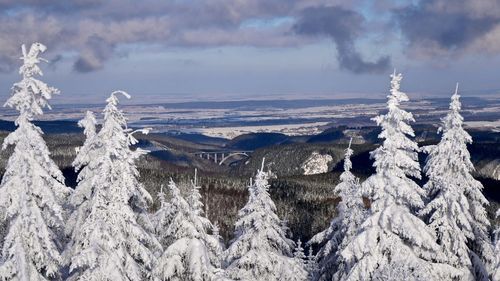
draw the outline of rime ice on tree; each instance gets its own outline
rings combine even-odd
[[[85,117],[83,119],[78,122],[78,126],[84,129],[84,135],[86,136],[86,140],[84,144],[84,146],[90,144],[92,139],[96,134],[96,125],[97,123],[95,115],[92,111],[86,111]]]
[[[160,190],[158,194],[158,198],[160,203],[160,207],[152,216],[152,221],[154,225],[154,229],[157,237],[164,249],[169,245],[173,243],[171,235],[170,235],[164,230],[167,229],[171,223],[177,212],[177,205],[173,204],[169,201],[166,200],[164,191],[164,187],[162,184]]]
[[[194,179],[191,183],[191,191],[189,195],[188,196],[187,201],[189,205],[193,211],[195,215],[201,215],[203,212],[203,204],[201,200],[200,188],[202,188],[198,185],[197,170],[196,168],[195,170],[195,174]]]
[[[348,272],[347,262],[343,259],[340,253],[344,250],[348,243],[355,237],[361,226],[366,216],[366,212],[362,198],[361,189],[358,179],[351,173],[352,163],[350,159],[353,153],[350,142],[345,154],[344,163],[344,171],[340,176],[341,181],[334,189],[335,193],[340,196],[341,200],[337,207],[338,214],[332,221],[329,227],[325,230],[315,235],[309,243],[316,243],[323,246],[318,253],[319,272],[312,278],[315,280],[343,280]]]
[[[104,147],[100,145],[96,137],[96,126],[97,122],[93,112],[87,110],[85,117],[78,122],[78,126],[84,129],[85,141],[82,147],[77,148],[77,155],[72,164],[78,174],[77,180],[78,184],[69,199],[69,204],[73,210],[66,224],[65,229],[66,235],[70,238],[64,254],[66,262],[64,263],[69,264],[71,258],[74,254],[75,247],[73,243],[82,230],[82,225],[89,214],[92,201],[90,200],[94,191],[95,185],[93,181],[93,177],[97,172],[99,166],[95,166],[95,161],[90,165],[91,160],[96,159],[103,151]]]
[[[495,232],[494,245],[494,252],[496,260],[496,262],[493,267],[492,274],[492,280],[500,280],[500,225],[496,228]],[[500,208],[499,208],[496,213],[496,217],[500,217]]]
[[[88,148],[93,158],[81,161],[86,164],[88,173],[83,177],[84,181],[89,181],[89,186],[84,187],[92,192],[87,196],[85,206],[81,204],[78,208],[87,208],[87,212],[81,212],[86,217],[73,233],[70,252],[70,280],[144,280],[149,277],[149,273],[156,261],[155,254],[160,251],[161,247],[153,233],[153,227],[146,214],[147,203],[151,201],[151,197],[137,178],[139,176],[135,162],[147,152],[141,149],[131,150],[130,146],[138,142],[127,127],[127,123],[122,111],[117,108],[118,102],[117,94],[122,94],[129,99],[131,97],[124,92],[119,91],[111,93],[104,111],[104,122],[100,131],[93,138]]]
[[[169,206],[163,204],[162,208],[168,207],[170,211],[173,210],[172,215],[168,218],[169,223],[164,225],[160,232],[167,237],[170,243],[166,248],[153,271],[154,280],[216,280],[218,275],[221,274],[220,267],[220,261],[222,250],[217,236],[208,233],[208,231],[213,229],[211,222],[206,218],[202,216],[201,208],[202,206],[195,178],[190,196],[190,202],[186,201],[181,195],[179,190],[174,182],[170,180],[168,187],[172,197]]]
[[[470,160],[470,155],[467,149],[467,144],[472,142],[472,137],[462,128],[463,118],[460,114],[461,104],[459,99],[457,83],[457,89],[451,98],[450,109],[446,117],[442,118],[442,125],[439,129],[442,133],[441,141],[437,145],[426,147],[428,155],[424,170],[430,180],[423,186],[431,200],[422,211],[422,214],[428,217],[429,225],[436,233],[438,241],[446,257],[445,262],[460,271],[461,280],[488,280],[485,263],[493,263],[493,255],[488,234],[489,223],[484,205],[489,204],[481,192],[482,188],[481,183],[474,179],[471,174],[474,168]]]
[[[380,270],[385,270],[384,274],[395,275],[386,271],[398,270],[401,280],[422,278],[428,280],[434,280],[432,265],[427,260],[435,256],[439,249],[435,241],[435,237],[427,228],[424,222],[413,213],[423,207],[424,203],[422,199],[424,192],[410,177],[420,178],[420,168],[417,159],[418,145],[407,136],[413,137],[414,133],[408,122],[414,122],[412,114],[403,110],[399,107],[401,102],[409,101],[407,95],[400,91],[400,83],[402,75],[393,73],[391,77],[391,88],[387,103],[388,113],[373,118],[382,129],[379,138],[383,139],[383,144],[371,153],[371,157],[375,159],[374,166],[377,172],[368,178],[362,185],[364,195],[371,199],[371,211],[363,225],[361,231],[347,246],[345,250],[341,253],[344,259],[349,262],[347,280],[369,280],[378,274]]]
[[[42,115],[44,106],[50,108],[48,100],[59,91],[34,77],[43,75],[38,63],[45,60],[37,56],[46,50],[46,46],[34,42],[27,53],[25,46],[22,46],[23,62],[19,72],[24,77],[21,81],[14,84],[12,88],[13,94],[4,105],[14,108],[19,111],[19,115],[15,122],[17,129],[5,138],[2,148],[4,149],[10,145],[14,145],[14,151],[8,161],[5,174],[0,185],[0,208],[3,213],[0,224],[7,226],[7,232],[2,249],[0,263],[0,280],[46,280],[57,277],[62,261],[60,250],[59,236],[63,225],[64,213],[62,206],[71,190],[64,185],[64,176],[50,157],[50,153],[42,137],[42,130],[30,122],[37,116]]]
[[[303,264],[307,257],[306,256],[304,252],[304,250],[302,246],[302,241],[299,239],[296,244],[296,246],[293,253],[294,257],[295,258],[299,261],[298,262]]]
[[[286,233],[282,227],[282,222],[276,214],[276,208],[268,192],[269,186],[268,181],[269,173],[264,172],[264,161],[260,170],[258,171],[254,181],[249,187],[249,198],[247,204],[239,211],[238,218],[235,227],[235,237],[227,251],[226,258],[227,266],[226,270],[229,278],[233,278],[239,280],[306,280],[307,274],[303,267],[293,257],[294,242],[286,237]]]

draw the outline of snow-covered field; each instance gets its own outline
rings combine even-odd
[[[298,124],[276,125],[249,126],[229,127],[198,128],[186,130],[187,133],[199,133],[207,136],[224,138],[231,139],[240,135],[251,133],[262,132],[267,132],[280,133],[288,135],[292,135],[296,136],[301,135],[308,135],[317,134],[321,132],[328,124],[328,122],[315,122],[311,123]]]
[[[499,120],[493,121],[467,121],[465,122],[465,126],[471,128],[480,128],[489,129],[493,131],[499,132],[500,130],[500,118]]]
[[[319,133],[330,125],[345,125],[353,127],[375,124],[369,119],[384,111],[385,105],[385,100],[364,100],[360,101],[342,100],[326,100],[322,101],[312,100],[274,100],[266,101],[203,102],[205,103],[160,104],[142,105],[124,104],[122,108],[128,118],[130,126],[137,127],[152,127],[154,132],[167,132],[196,133],[214,137],[231,138],[247,133],[262,132],[282,133],[289,135],[302,135]],[[464,114],[467,127],[499,130],[500,126],[500,99],[494,99],[468,104],[464,101]],[[413,113],[417,122],[433,122],[438,123],[447,110],[447,105],[438,100],[414,100],[404,107]],[[90,110],[97,113],[97,118],[101,119],[102,105],[58,105],[52,110],[46,110],[42,120],[80,120],[84,115],[85,111]],[[11,109],[0,110],[0,120],[14,120],[15,116]],[[474,116],[474,121],[467,121],[469,116]]]

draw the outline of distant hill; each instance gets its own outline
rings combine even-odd
[[[385,99],[352,98],[350,99],[294,99],[286,100],[282,99],[276,100],[252,100],[230,101],[214,101],[192,102],[167,103],[155,104],[153,105],[160,105],[167,108],[184,109],[240,109],[238,110],[261,108],[269,108],[273,107],[278,108],[300,108],[321,106],[336,105],[359,104],[369,104],[385,102]]]
[[[231,140],[226,146],[230,148],[236,149],[247,150],[252,150],[273,145],[288,144],[293,142],[291,137],[283,134],[277,133],[253,133],[251,134],[246,134],[238,136]]]
[[[45,134],[53,134],[74,133],[79,133],[84,132],[82,128],[78,127],[77,122],[73,121],[59,120],[61,121],[33,121],[34,124],[40,127]],[[14,131],[16,127],[13,121],[0,120],[0,131],[5,131],[9,132]]]

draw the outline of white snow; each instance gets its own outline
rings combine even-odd
[[[2,213],[0,224],[6,227],[6,235],[1,238],[3,242],[0,261],[0,279],[13,281],[58,279],[63,262],[60,254],[61,248],[60,239],[64,236],[61,232],[66,216],[64,205],[67,197],[72,190],[65,186],[62,172],[50,157],[50,153],[43,138],[41,129],[30,122],[35,118],[42,115],[45,107],[50,108],[48,100],[59,91],[34,77],[42,76],[42,71],[37,64],[45,60],[37,56],[46,50],[45,46],[39,43],[33,43],[28,52],[22,44],[23,64],[20,69],[23,79],[12,87],[13,93],[4,105],[16,109],[19,113],[15,122],[17,129],[5,138],[2,149],[14,145],[14,152],[9,158],[4,176],[0,185],[0,209]]]
[[[327,154],[321,154],[317,152],[313,152],[310,156],[301,166],[304,175],[311,175],[325,173],[329,171],[329,163],[333,161],[333,159],[331,155]]]
[[[493,121],[468,121],[464,122],[466,127],[470,128],[474,128],[489,129],[493,131],[498,132],[500,131],[500,118],[499,120]]]
[[[441,141],[436,145],[424,148],[429,153],[424,170],[429,179],[423,188],[428,192],[427,197],[433,199],[421,210],[421,215],[428,218],[428,225],[435,233],[444,256],[442,262],[451,267],[460,274],[459,280],[488,280],[487,265],[492,263],[493,257],[493,252],[488,234],[489,224],[485,207],[487,201],[481,192],[482,188],[481,183],[473,178],[471,174],[474,168],[470,160],[470,155],[467,149],[467,144],[472,143],[472,138],[463,128],[463,118],[460,114],[461,106],[459,98],[458,87],[452,96],[448,114],[442,120],[442,126],[437,130],[442,133]],[[444,278],[453,278],[453,276],[440,276]]]
[[[88,140],[79,152],[75,166],[85,165],[79,176],[79,183],[74,194],[79,194],[71,199],[71,204],[74,209],[72,217],[77,219],[68,225],[71,240],[67,250],[70,275],[69,280],[145,280],[156,263],[156,253],[162,249],[153,232],[153,226],[149,220],[146,206],[153,199],[138,180],[139,174],[135,162],[147,152],[141,149],[131,150],[130,146],[137,142],[131,130],[127,128],[126,118],[123,113],[117,106],[119,102],[117,95],[121,94],[128,99],[129,95],[121,91],[116,91],[106,100],[107,104],[104,110],[104,123],[100,131]],[[92,115],[83,120],[92,120]],[[92,121],[81,123],[89,125]]]
[[[344,171],[340,177],[341,182],[334,188],[335,193],[342,199],[337,206],[337,215],[332,220],[329,227],[325,230],[315,235],[309,243],[319,244],[321,247],[317,255],[318,265],[318,270],[312,273],[313,280],[345,280],[349,271],[349,264],[341,255],[342,252],[350,242],[357,234],[366,217],[367,211],[362,200],[361,187],[358,179],[351,173],[352,163],[350,159],[354,151],[350,148],[351,142],[346,150],[344,161]]]
[[[500,230],[500,225],[497,225],[497,226],[494,233],[494,253],[496,253],[496,265],[494,262],[492,271],[493,280],[500,280]],[[496,217],[500,219],[500,208],[498,208],[496,213]]]
[[[286,230],[283,223],[276,213],[276,207],[268,192],[269,187],[268,180],[270,173],[264,171],[264,160],[261,168],[257,173],[254,181],[249,187],[249,198],[247,204],[238,212],[238,219],[235,225],[235,237],[226,251],[227,277],[237,280],[257,280],[276,281],[280,280],[301,281],[307,279],[307,274],[302,263],[298,262],[293,256],[294,242],[286,237]]]
[[[193,133],[199,133],[203,134],[207,136],[224,138],[231,139],[244,134],[253,133],[280,133],[293,136],[317,134],[323,131],[328,122],[315,122],[311,123],[279,125],[246,126],[226,127],[195,128],[184,130],[184,132]]]
[[[494,159],[486,163],[480,168],[477,169],[477,172],[481,175],[485,177],[490,178],[497,180],[500,180],[500,159]],[[484,163],[480,163],[478,164],[482,164]]]
[[[158,223],[156,227],[157,234],[162,236],[165,249],[158,261],[153,271],[153,275],[156,280],[218,280],[217,276],[221,273],[220,269],[222,257],[222,250],[220,239],[217,233],[214,234],[214,227],[210,221],[202,215],[202,207],[201,196],[195,180],[192,184],[191,192],[187,200],[181,196],[180,191],[171,178],[168,186],[172,198],[170,202],[165,202],[163,194],[160,196],[161,200],[161,208],[155,216]]]
[[[400,91],[401,74],[393,73],[391,77],[391,88],[387,103],[388,112],[384,115],[380,115],[374,118],[382,130],[378,137],[384,141],[382,145],[370,153],[374,161],[376,173],[370,176],[362,185],[363,195],[371,199],[371,210],[358,233],[346,246],[341,255],[347,265],[348,273],[348,280],[371,280],[378,276],[390,276],[397,280],[437,280],[430,259],[436,257],[439,252],[439,246],[435,243],[436,238],[426,225],[412,210],[423,208],[423,190],[409,177],[420,178],[420,168],[417,158],[418,145],[409,138],[415,135],[409,123],[414,121],[412,114],[400,108],[400,103],[408,101],[407,95]]]

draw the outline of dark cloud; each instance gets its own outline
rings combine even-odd
[[[282,26],[261,30],[240,27],[246,20],[287,16],[293,11],[295,6],[307,2],[306,0],[291,0],[286,3],[280,0],[244,0],[240,1],[226,0],[202,1],[112,0],[105,1],[91,0],[59,1],[17,0],[0,0],[0,53],[3,57],[0,61],[0,71],[9,71],[15,68],[17,61],[9,58],[17,58],[19,54],[19,45],[39,40],[49,46],[49,52],[66,52],[77,53],[73,69],[79,72],[88,72],[98,70],[104,67],[106,61],[116,55],[117,47],[129,44],[152,44],[169,47],[198,47],[247,45],[261,47],[291,46],[299,44],[300,39],[287,35],[286,26]],[[312,3],[325,0],[308,0]],[[47,56],[56,56],[48,52]]]
[[[335,42],[337,49],[337,55],[340,67],[355,73],[378,73],[386,71],[390,65],[390,57],[384,57],[380,58],[375,62],[371,62],[365,61],[355,47],[355,41],[361,33],[363,28],[364,19],[362,15],[354,11],[335,6],[326,7],[322,6],[318,7],[307,8],[301,12],[298,22],[295,24],[294,29],[297,34],[319,36],[328,36]]]
[[[77,60],[74,65],[74,69],[79,72],[89,72],[103,68],[103,62],[109,59],[113,54],[114,46],[101,37],[94,35],[89,38],[85,44],[86,50],[82,51],[80,56]]]
[[[399,0],[396,6],[392,6],[395,1],[386,0],[367,14],[374,13],[368,22],[356,9],[364,0],[345,1],[339,0],[193,0],[186,1],[172,0],[159,1],[155,0],[74,0],[70,1],[10,0],[0,0],[0,71],[9,72],[17,67],[20,44],[36,41],[44,42],[50,48],[47,57],[57,58],[55,54],[63,54],[65,60],[70,59],[74,61],[73,70],[80,72],[88,72],[102,69],[110,59],[127,49],[122,46],[151,45],[162,48],[177,47],[209,47],[232,46],[275,47],[290,47],[309,44],[323,37],[331,38],[336,45],[338,62],[341,68],[356,73],[379,73],[387,70],[391,62],[389,57],[385,56],[372,60],[364,57],[357,48],[367,44],[365,39],[380,44],[380,40],[398,40],[394,33],[400,30],[386,28],[387,17],[376,17],[381,10],[392,11],[397,23],[408,43],[407,49],[417,53],[430,52],[434,57],[441,52],[459,51],[466,52],[472,47],[494,53],[500,53],[500,0],[466,0],[460,1],[438,0],[421,0],[418,5],[404,6]]]
[[[49,1],[29,0],[0,0],[0,53],[7,58],[18,56],[20,44],[35,41],[44,42],[49,48],[48,56],[56,57],[56,53],[68,52],[69,56],[63,56],[69,59],[75,54],[73,69],[78,72],[88,72],[102,69],[105,65],[106,61],[117,55],[117,50],[123,51],[123,45],[146,44],[167,47],[210,47],[229,46],[288,47],[311,43],[311,38],[295,36],[292,30],[293,20],[299,12],[311,6],[320,6],[326,3],[345,2],[340,0],[209,0],[192,0],[188,1],[168,0],[163,1],[153,0],[109,0],[105,1],[95,0]],[[357,52],[347,51],[349,44],[344,44],[342,49],[344,54],[343,61],[355,63],[368,68],[369,64],[364,65]],[[276,25],[246,26],[247,22],[269,22],[283,18],[293,19]],[[17,65],[17,61],[9,59],[1,59],[0,71],[8,71]],[[352,69],[360,69],[364,67],[353,66]]]
[[[394,11],[395,18],[400,28],[402,33],[408,41],[408,47],[419,54],[432,56],[444,52],[460,53],[484,38],[490,32],[500,24],[500,15],[499,10],[500,4],[497,0],[457,1],[424,0],[415,5],[411,5]]]

